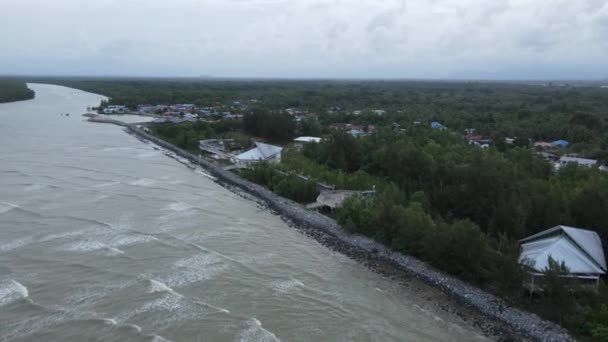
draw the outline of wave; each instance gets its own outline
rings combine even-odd
[[[296,279],[291,279],[289,280],[279,280],[271,282],[271,286],[275,292],[283,294],[288,293],[297,288],[301,287],[305,287],[305,285],[300,281]]]
[[[119,249],[114,247],[111,247],[107,249],[108,251],[108,255],[111,256],[115,256],[124,254],[125,252]]]
[[[0,202],[0,214],[5,213],[11,210],[16,208],[20,208],[20,206],[16,204],[7,202]]]
[[[157,335],[147,335],[143,337],[145,338],[151,342],[171,342],[171,341],[161,336]]]
[[[136,155],[136,158],[141,159],[143,159],[155,157],[160,155],[161,154],[157,151],[153,150],[154,151],[149,151],[140,153]]]
[[[117,247],[125,246],[157,240],[155,237],[146,235],[115,235],[107,234],[105,235],[99,235],[95,238],[90,238],[83,240],[70,243],[64,246],[62,250],[73,252],[90,252],[92,251],[107,250],[112,256],[125,253]]]
[[[171,286],[183,286],[197,282],[211,279],[228,268],[216,254],[201,254],[189,258],[178,260],[174,265],[171,272],[161,277],[164,283],[168,284]]]
[[[105,318],[101,320],[104,322],[102,323],[110,325],[115,325],[113,326],[117,325],[117,323],[115,319],[111,318]]]
[[[246,330],[242,331],[239,337],[240,342],[262,341],[275,342],[281,342],[275,334],[268,330],[262,327],[262,323],[255,317],[247,321],[248,328]]]
[[[93,185],[93,187],[100,188],[109,187],[120,184],[120,182],[116,181],[108,181],[110,182],[105,182]]]
[[[27,298],[29,295],[28,289],[20,283],[12,279],[0,282],[0,306],[3,306],[12,302],[23,298]]]
[[[57,189],[61,187],[54,185],[43,184],[39,183],[35,183],[33,184],[26,184],[24,188],[24,191],[29,191],[27,192],[34,191],[50,188],[53,189]]]
[[[141,333],[142,329],[141,327],[135,324],[132,324],[128,323],[130,324],[125,324],[120,327],[123,327],[135,330],[137,333]]]
[[[217,181],[217,178],[204,171],[200,168],[196,168],[194,171],[194,172],[210,179],[214,181]]]
[[[148,187],[157,183],[157,181],[153,179],[145,178],[141,178],[130,182],[127,184],[137,186]]]
[[[176,211],[176,212],[180,212],[196,208],[196,207],[187,203],[183,202],[175,202],[171,203],[166,207],[168,211],[169,210]]]
[[[153,279],[149,279],[150,285],[148,291],[148,293],[164,292],[174,293],[181,296],[182,295],[176,292],[172,289],[172,288],[165,284],[159,281]]]
[[[33,242],[33,238],[30,236],[31,237],[27,237],[11,241],[5,244],[1,245],[0,246],[0,252],[6,252],[23,247],[24,246],[28,245]]]

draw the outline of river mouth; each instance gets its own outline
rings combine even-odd
[[[444,299],[422,287],[418,290],[410,290],[305,236],[262,207],[221,187],[210,179],[183,166],[150,144],[144,144],[118,127],[88,123],[78,114],[100,102],[101,96],[63,87],[32,84],[37,96],[35,100],[0,105],[0,253],[0,340],[76,341],[89,340],[120,341],[189,341],[194,340],[239,341],[485,341],[479,331],[454,314],[439,307]]]

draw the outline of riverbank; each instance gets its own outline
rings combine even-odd
[[[281,197],[261,186],[250,182],[214,164],[147,133],[134,125],[127,125],[127,131],[142,140],[152,142],[204,168],[224,186],[247,193],[278,214],[285,220],[326,246],[361,262],[374,271],[396,280],[407,288],[416,289],[427,287],[423,292],[433,301],[437,300],[441,308],[458,316],[482,330],[485,335],[498,340],[521,340],[525,338],[540,341],[574,341],[565,330],[553,323],[545,321],[531,313],[509,307],[501,299],[436,270],[428,265],[415,258],[390,251],[380,244],[365,237],[346,234],[334,220],[319,213],[307,210],[295,202]]]
[[[0,79],[0,103],[7,103],[23,101],[30,100],[35,98],[35,92],[27,87],[26,83],[22,81],[14,79]]]

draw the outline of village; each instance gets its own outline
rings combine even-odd
[[[202,121],[212,122],[220,120],[239,120],[243,118],[243,114],[249,107],[239,100],[234,100],[228,105],[209,107],[198,107],[192,104],[153,105],[147,104],[138,105],[136,110],[130,110],[126,105],[109,105],[97,112],[105,114],[130,114],[154,116],[153,124],[195,122]],[[541,157],[551,163],[553,169],[557,171],[562,167],[571,163],[587,167],[597,167],[603,171],[608,171],[608,166],[599,163],[597,159],[586,158],[578,153],[565,152],[571,143],[563,139],[551,141],[533,141],[528,139],[523,143],[519,142],[518,146],[532,148]],[[333,130],[346,132],[354,137],[360,137],[372,134],[379,128],[377,124],[330,123],[325,127]],[[213,158],[229,160],[240,166],[253,163],[233,155],[227,154],[221,141],[200,142],[202,152],[209,152]],[[463,138],[471,145],[481,148],[488,148],[495,143],[491,138],[476,134],[476,128],[466,128],[463,133]],[[281,111],[292,117],[295,122],[299,122],[305,119],[318,120],[318,114],[291,108],[287,108]],[[386,110],[380,109],[366,110],[356,110],[347,113],[355,118],[365,113],[381,116],[386,115]],[[301,148],[301,143],[312,142],[320,142],[322,137],[299,137],[294,140]],[[443,131],[449,128],[437,121],[427,123],[433,129]],[[504,144],[513,146],[517,143],[518,137],[504,137]],[[251,156],[260,157],[256,160],[275,160],[271,157],[267,158],[262,154],[254,154],[244,155],[244,157]],[[333,107],[327,110],[328,114],[340,112],[341,108]],[[391,128],[406,131],[397,123],[393,122]],[[410,125],[417,126],[422,124],[422,120],[415,120]],[[229,144],[228,148],[234,152],[234,145]],[[247,101],[253,103],[259,103],[256,99]]]
[[[568,275],[577,281],[578,286],[595,287],[599,286],[601,277],[608,271],[601,240],[595,231],[562,225],[558,225],[520,240],[521,248],[520,262],[526,269],[528,274],[523,285],[531,293],[542,290],[544,273],[552,259],[568,268]],[[237,171],[241,169],[252,169],[261,164],[281,164],[283,149],[299,151],[309,144],[318,144],[324,141],[323,136],[297,136],[288,144],[275,145],[259,140],[254,140],[251,146],[244,146],[231,139],[214,138],[199,140],[198,147],[200,156],[220,163],[226,171]],[[153,115],[156,119],[139,127],[145,131],[151,132],[147,125],[191,123],[198,122],[215,122],[219,120],[235,120],[242,119],[243,115],[228,110],[237,108],[241,101],[234,101],[231,107],[207,107],[199,108],[191,104],[159,105],[140,105],[134,114]],[[555,172],[570,163],[585,167],[597,167],[603,171],[607,170],[606,166],[598,164],[597,160],[584,158],[576,154],[564,153],[570,143],[562,139],[549,142],[541,141],[523,142],[540,157],[551,163]],[[315,181],[319,192],[316,201],[305,205],[308,210],[319,210],[329,213],[341,207],[346,200],[355,196],[367,197],[376,195],[376,188],[366,190],[336,189],[335,185],[327,184],[320,181]],[[378,130],[378,126],[373,124],[331,123],[324,127],[330,131],[342,132],[357,139],[373,134]],[[494,143],[491,138],[478,135],[473,127],[464,131],[463,138],[470,146],[483,149],[490,148]],[[410,129],[426,124],[431,130],[445,131],[450,134],[458,134],[436,120],[425,124],[420,119],[411,123]],[[289,108],[282,111],[296,122],[312,115],[304,111]],[[114,105],[99,110],[105,114],[124,114],[131,113],[126,106]],[[505,145],[513,145],[517,143],[517,137],[507,138],[503,139]],[[399,131],[408,130],[394,122],[389,128]],[[295,176],[307,182],[311,179],[306,175],[296,172]],[[372,114],[380,116],[385,115],[385,110],[371,110]],[[362,111],[353,111],[351,115],[360,116]],[[288,174],[276,168],[275,173]],[[317,114],[312,114],[313,119],[317,118]],[[335,107],[328,111],[333,112]]]

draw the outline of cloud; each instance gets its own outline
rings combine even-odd
[[[478,78],[568,78],[608,76],[608,0],[520,0],[498,1],[476,0],[220,0],[53,0],[3,0],[0,4],[0,20],[3,24],[3,33],[0,37],[3,52],[0,58],[0,73],[90,74],[171,75],[200,75],[268,77],[417,77],[434,78],[455,77]]]

